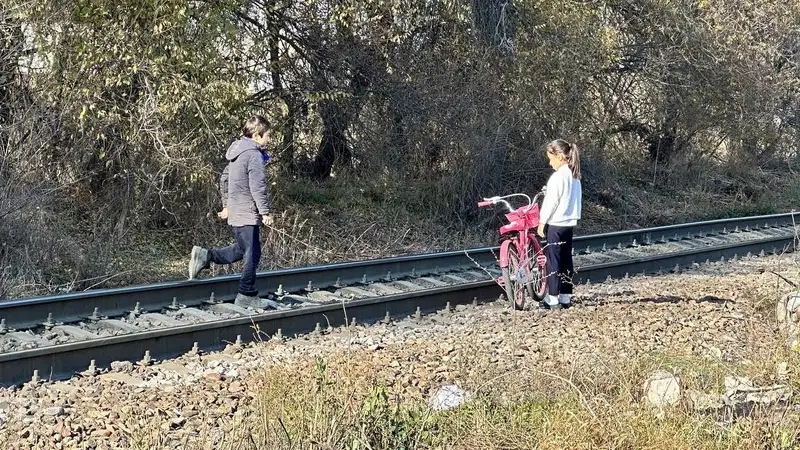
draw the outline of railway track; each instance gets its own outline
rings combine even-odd
[[[358,324],[433,312],[459,304],[496,300],[503,290],[493,280],[501,274],[496,264],[496,246],[462,251],[419,255],[270,271],[259,274],[257,283],[261,296],[271,300],[269,310],[248,310],[233,305],[238,275],[0,302],[0,385],[12,385],[39,379],[64,379],[78,372],[99,370],[117,359],[145,363],[194,351],[219,349],[230,343],[274,338],[324,330],[331,326]],[[576,283],[604,280],[611,277],[671,271],[700,262],[792,251],[796,246],[797,228],[792,213],[710,221],[576,237],[575,244]]]

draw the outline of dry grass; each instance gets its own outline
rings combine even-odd
[[[464,380],[476,393],[474,399],[457,409],[436,413],[427,408],[424,398],[399,394],[395,388],[383,384],[378,375],[354,368],[350,358],[370,358],[368,353],[305,361],[264,371],[254,383],[258,388],[250,411],[234,417],[224,433],[214,437],[209,435],[193,441],[196,448],[239,449],[554,449],[568,448],[583,449],[711,449],[794,448],[800,435],[800,416],[794,412],[758,411],[755,415],[730,422],[696,413],[684,402],[663,411],[646,406],[642,400],[642,381],[656,369],[668,369],[680,376],[683,388],[720,393],[723,377],[729,374],[746,375],[762,382],[777,358],[789,361],[794,385],[800,385],[800,357],[782,349],[775,349],[775,354],[767,354],[747,365],[711,362],[707,359],[657,355],[642,358],[625,367],[614,366],[609,360],[554,374],[529,366],[500,378]],[[163,436],[135,434],[131,436],[132,448],[156,448]],[[149,428],[158,429],[158,422]]]

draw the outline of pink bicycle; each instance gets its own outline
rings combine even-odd
[[[531,297],[538,301],[543,300],[547,292],[546,275],[546,259],[536,233],[539,222],[539,206],[537,202],[543,192],[538,192],[532,201],[527,194],[515,194],[485,198],[478,203],[478,207],[488,207],[498,204],[503,204],[509,212],[504,215],[509,223],[500,227],[499,232],[504,239],[500,246],[499,265],[503,274],[497,281],[505,291],[506,295],[516,309],[521,310],[525,305],[525,294],[526,290]],[[506,199],[512,197],[524,197],[528,200],[528,204],[514,210]]]

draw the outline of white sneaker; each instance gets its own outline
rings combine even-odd
[[[234,305],[244,308],[252,308],[254,309],[259,308],[263,308],[262,303],[262,299],[256,295],[255,296],[251,296],[240,293],[238,293],[234,301]]]
[[[188,271],[190,280],[194,279],[201,271],[209,267],[210,259],[210,254],[207,249],[197,246],[193,246],[190,257]]]
[[[545,298],[545,302],[547,306],[555,306],[559,304],[559,297],[557,296],[549,295]]]
[[[556,310],[561,309],[561,305],[559,304],[557,296],[547,295],[542,301],[538,303],[538,310],[546,311],[549,310]]]
[[[269,310],[270,309],[286,309],[286,306],[272,300],[261,298],[257,295],[253,296],[248,296],[241,293],[238,293],[234,301],[234,305],[244,308],[259,309]]]
[[[560,294],[558,297],[558,301],[563,307],[567,307],[571,306],[571,301],[572,295],[570,294]]]

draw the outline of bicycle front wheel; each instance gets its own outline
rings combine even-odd
[[[547,276],[546,259],[538,239],[534,236],[532,238],[530,250],[530,258],[531,282],[528,286],[530,296],[537,301],[543,301],[547,293]]]
[[[513,245],[508,247],[508,266],[501,269],[504,282],[504,288],[507,298],[512,302],[512,306],[517,310],[522,310],[525,305],[525,289],[526,291],[525,281],[529,279],[529,264],[521,264],[520,258],[517,250]]]

